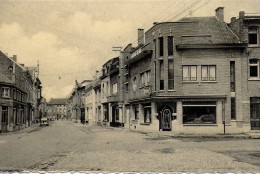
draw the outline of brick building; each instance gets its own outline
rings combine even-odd
[[[123,58],[126,66],[125,75],[125,87],[127,99],[125,113],[128,121],[128,125],[130,129],[144,130],[149,131],[164,130],[180,133],[231,133],[246,132],[250,130],[250,119],[248,115],[244,115],[241,109],[244,108],[242,96],[244,95],[243,86],[244,74],[240,73],[245,67],[241,66],[246,60],[246,53],[247,43],[241,42],[239,37],[228,26],[224,21],[224,9],[221,7],[216,10],[216,16],[208,17],[194,17],[184,18],[176,22],[170,22],[154,23],[154,26],[144,33],[143,29],[138,29],[138,46],[134,49],[130,43],[123,52]]]
[[[13,131],[21,129],[31,125],[35,120],[38,116],[39,110],[39,101],[41,98],[41,82],[37,75],[32,75],[28,69],[22,64],[17,63],[17,57],[15,54],[11,59],[0,51],[0,93],[1,91],[0,100],[0,123],[1,121],[0,130],[2,132]]]

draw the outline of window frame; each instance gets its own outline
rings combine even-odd
[[[159,57],[163,57],[164,55],[164,39],[161,35],[161,37],[159,37],[158,41],[159,39]]]
[[[144,106],[144,123],[151,123],[151,119],[152,121],[151,117],[151,106]],[[147,111],[149,110],[149,113],[150,115],[147,115]],[[148,117],[150,118],[147,118]]]
[[[185,82],[197,82],[198,80],[198,71],[197,73],[198,70],[197,65],[182,65],[182,81]],[[184,79],[184,75],[183,77],[184,73],[183,74],[184,71],[184,67],[187,67],[188,69],[188,77],[187,78],[189,79],[185,80]],[[195,67],[196,69],[196,75],[195,80],[191,79],[195,77],[192,77],[191,68],[191,67]]]
[[[168,90],[174,90],[174,61],[173,59],[169,59],[168,62]],[[173,84],[172,88],[170,88],[170,81],[173,82]],[[170,68],[170,62],[172,62],[172,66]],[[172,71],[172,75],[171,72],[170,71]],[[169,77],[172,76],[172,78]]]
[[[168,36],[168,48],[167,53],[168,51],[168,56],[174,56],[174,37],[172,36]]]
[[[216,69],[217,68],[216,65],[201,65],[201,81],[204,82],[213,82],[217,81],[216,76],[217,76]],[[202,76],[203,74],[202,70],[203,72],[203,67],[207,67],[207,73],[206,71],[207,77],[206,78],[208,79],[204,80]],[[215,72],[214,73],[215,76],[213,80],[212,81],[210,76],[211,74],[211,68],[209,67],[214,67]]]
[[[11,91],[10,87],[2,87],[2,91],[0,92],[2,92],[1,96],[3,97],[1,98],[11,98],[11,93],[10,89]],[[7,91],[6,92],[6,90],[7,90]],[[7,95],[6,96],[6,94],[7,94]]]
[[[259,27],[255,26],[249,26],[248,29],[248,45],[251,46],[255,46],[259,45]],[[250,42],[249,35],[253,35],[251,34],[256,34],[256,43],[252,43],[252,45]],[[254,29],[256,29],[256,31],[251,31]]]
[[[254,58],[249,59],[249,63],[248,61],[249,65],[249,79],[260,79],[260,59]],[[251,76],[251,67],[257,67],[257,76]],[[258,62],[256,63],[250,63],[250,60],[255,60]]]

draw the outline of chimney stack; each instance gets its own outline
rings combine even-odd
[[[17,62],[17,55],[13,55],[12,59],[16,62]]]
[[[218,21],[224,22],[224,7],[219,7],[215,10],[216,13],[216,17],[220,20]]]
[[[138,47],[140,45],[144,45],[144,29],[138,29]]]
[[[231,23],[233,23],[236,19],[236,17],[232,17],[231,19]]]

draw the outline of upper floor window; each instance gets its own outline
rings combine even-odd
[[[169,90],[173,90],[174,88],[174,66],[173,59],[169,59],[168,62],[168,88]]]
[[[16,90],[14,88],[13,93],[13,98],[16,99]]]
[[[159,69],[160,67],[159,72],[160,81],[159,84],[159,88],[160,90],[164,90],[164,64],[163,60],[160,60],[159,62],[160,64]]]
[[[141,78],[142,86],[148,86],[150,83],[150,70],[142,73],[141,74]]]
[[[19,91],[17,91],[17,100],[21,101],[21,92]]]
[[[115,94],[118,92],[117,85],[117,83],[114,83],[112,86],[112,93]]]
[[[197,66],[195,65],[184,65],[183,68],[183,81],[197,81]]]
[[[249,69],[250,73],[250,78],[260,78],[259,73],[259,59],[250,59],[249,61],[250,71]]]
[[[8,87],[2,87],[2,97],[6,97],[10,98],[10,88]]]
[[[248,43],[251,45],[257,45],[258,43],[258,27],[249,27],[248,30]]]
[[[214,65],[202,65],[201,68],[201,80],[204,81],[216,81],[216,66]]]
[[[164,55],[164,43],[163,45],[164,40],[163,37],[159,37],[159,55],[162,56]]]
[[[133,91],[136,91],[137,87],[137,80],[135,76],[133,79]]]
[[[173,36],[168,36],[168,56],[173,56],[173,45],[174,39],[173,41]]]

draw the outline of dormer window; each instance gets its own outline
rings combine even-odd
[[[258,45],[258,27],[252,26],[254,27],[249,27],[248,30],[248,41],[249,45]]]

